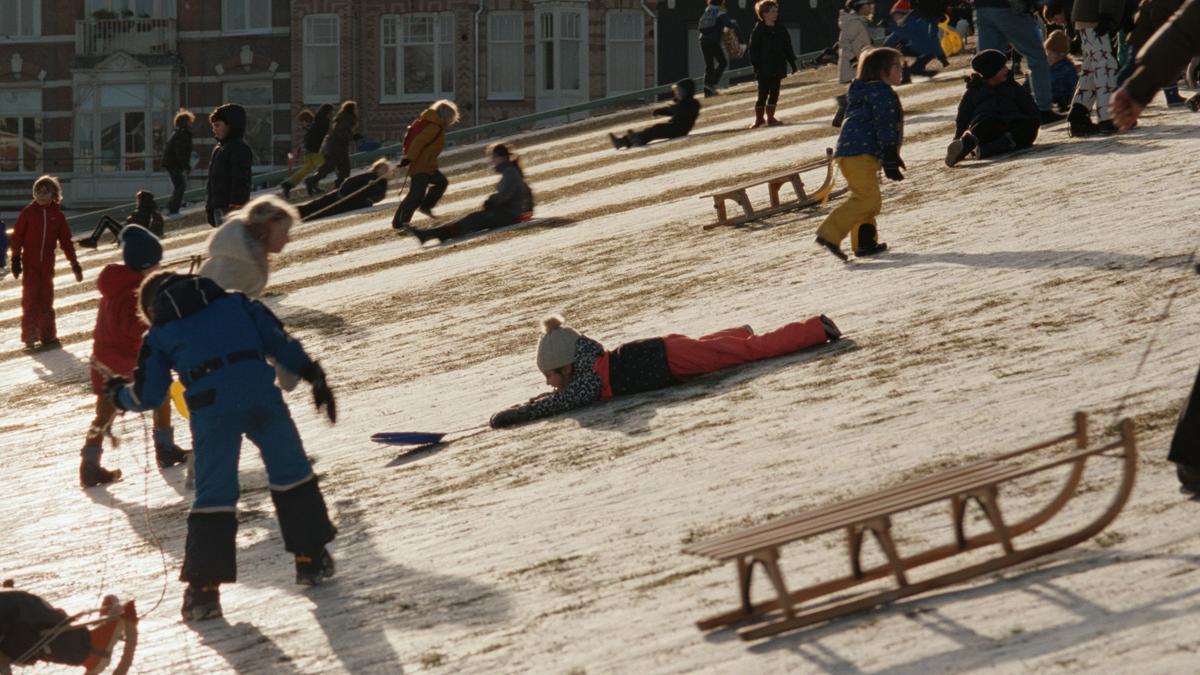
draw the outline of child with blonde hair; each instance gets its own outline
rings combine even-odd
[[[55,248],[61,248],[78,283],[83,279],[82,269],[78,262],[67,221],[59,205],[62,200],[62,189],[57,177],[44,174],[33,183],[33,201],[22,209],[14,226],[10,243],[12,259],[11,269],[14,277],[22,280],[22,301],[21,338],[27,350],[58,348],[61,344],[57,337],[55,314],[53,309]]]
[[[399,167],[406,167],[410,182],[408,193],[399,205],[393,219],[393,228],[403,231],[417,210],[429,217],[433,217],[432,211],[448,187],[448,179],[438,170],[437,159],[444,148],[446,130],[460,119],[458,108],[452,101],[443,99],[436,102],[423,112],[411,125],[405,139],[404,155]]]

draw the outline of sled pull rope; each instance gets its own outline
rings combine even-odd
[[[139,415],[141,420],[143,435],[143,515],[152,543],[158,550],[163,570],[163,582],[159,597],[151,607],[138,615],[138,620],[144,619],[158,609],[165,597],[167,590],[169,578],[169,569],[163,544],[155,529],[150,515],[149,500],[150,459],[152,443],[151,434],[146,419],[146,413],[142,411]]]

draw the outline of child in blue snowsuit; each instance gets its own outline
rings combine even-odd
[[[950,64],[942,49],[938,27],[925,19],[912,13],[909,0],[898,0],[892,8],[891,14],[897,25],[884,42],[884,46],[898,48],[904,55],[917,57],[908,73],[924,76],[931,76],[936,73],[925,68],[935,57],[944,67]]]
[[[185,621],[220,616],[218,584],[236,581],[236,507],[239,496],[238,461],[243,434],[258,446],[266,467],[271,497],[276,509],[286,550],[295,555],[297,583],[314,586],[333,574],[333,562],[325,548],[337,532],[328,517],[326,505],[295,425],[275,381],[275,369],[265,361],[268,356],[311,383],[317,408],[325,407],[331,422],[336,420],[335,402],[321,368],[287,332],[268,308],[240,293],[229,293],[208,278],[163,272],[148,277],[140,289],[139,303],[151,327],[145,336],[132,383],[112,377],[105,385],[119,410],[154,410],[164,399],[172,382],[170,371],[175,369],[185,387],[194,444],[196,483],[195,499],[190,514],[181,580],[187,581],[182,613]]]

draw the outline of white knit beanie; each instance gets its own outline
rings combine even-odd
[[[536,360],[538,369],[543,372],[548,372],[563,367],[572,363],[575,357],[575,346],[580,334],[572,328],[564,325],[564,318],[559,315],[552,315],[542,320],[543,332],[538,344]]]

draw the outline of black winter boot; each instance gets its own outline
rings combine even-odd
[[[1095,135],[1098,133],[1097,125],[1091,120],[1090,113],[1082,104],[1073,103],[1067,118],[1069,126],[1068,131],[1069,136],[1074,137],[1083,137]]]
[[[322,547],[319,552],[307,553],[298,553],[294,554],[296,573],[296,584],[306,586],[318,586],[326,579],[332,578],[335,573],[335,564],[327,549]]]
[[[120,479],[122,475],[120,469],[109,470],[104,468],[97,462],[89,461],[86,459],[81,461],[80,470],[80,483],[82,488],[88,488],[100,485],[111,483]]]
[[[877,254],[887,250],[888,247],[886,243],[878,242],[878,235],[876,225],[869,223],[865,223],[860,225],[858,233],[858,245],[854,252],[856,257],[864,257]]]
[[[822,324],[829,342],[834,342],[840,340],[842,336],[842,333],[831,319],[825,315],[820,315],[820,320]]]
[[[285,199],[290,199],[290,193],[294,186],[288,182],[286,180],[280,184],[280,189],[281,193]]]
[[[1188,98],[1185,102],[1186,107],[1193,112],[1200,112],[1200,93],[1197,93]]]
[[[840,128],[844,120],[848,103],[847,96],[845,95],[839,95],[836,97],[837,109],[830,125],[836,128]]]
[[[968,130],[959,138],[954,140],[948,145],[945,159],[945,163],[948,167],[952,167],[967,157],[978,148],[978,140]]]
[[[94,249],[98,248],[98,238],[91,236],[89,236],[76,241],[75,243],[80,246],[85,248]]]
[[[844,262],[848,262],[848,257],[837,244],[828,241],[819,236],[815,240],[817,244],[823,247],[836,257]]]
[[[1102,120],[1096,126],[1096,130],[1098,134],[1107,136],[1115,134],[1119,131],[1111,120]]]
[[[314,196],[321,193],[322,191],[319,187],[319,183],[315,176],[310,176],[304,180],[306,190],[309,196]]]
[[[186,463],[189,453],[178,446],[173,444],[168,445],[162,444],[156,444],[155,448],[157,465],[162,468],[169,468],[178,464]]]
[[[202,620],[221,617],[223,613],[220,603],[219,590],[219,585],[211,583],[197,583],[193,582],[188,585],[185,590],[181,612],[183,621],[189,621]]]
[[[1016,148],[1016,144],[1010,133],[1006,132],[997,138],[987,143],[981,145],[978,150],[978,157],[983,158],[990,157],[1010,152]]]
[[[1185,101],[1179,93],[1179,89],[1177,85],[1163,88],[1163,92],[1166,103],[1168,107],[1181,107],[1185,105]]]
[[[1200,470],[1195,469],[1183,464],[1176,463],[1177,477],[1180,483],[1182,490],[1193,494],[1200,495]]]

